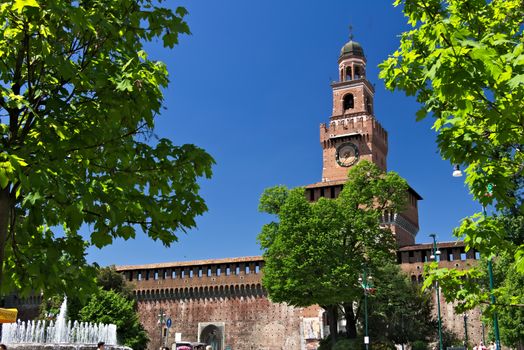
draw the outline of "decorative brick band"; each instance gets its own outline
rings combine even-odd
[[[168,289],[146,290],[135,290],[133,293],[138,301],[155,300],[187,300],[232,298],[247,297],[266,297],[267,293],[261,284],[241,285],[227,285],[203,287],[170,288]]]

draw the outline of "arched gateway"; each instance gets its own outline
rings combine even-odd
[[[213,350],[223,350],[224,337],[223,336],[223,324],[221,327],[214,324],[209,324],[202,329],[200,333],[199,341],[207,344],[211,346]]]

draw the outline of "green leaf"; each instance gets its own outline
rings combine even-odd
[[[29,7],[40,8],[40,6],[36,0],[14,0],[12,7],[12,9],[20,13],[25,7]]]
[[[508,85],[512,88],[514,89],[518,87],[520,85],[524,84],[524,74],[520,74],[515,76],[511,79],[508,81]]]

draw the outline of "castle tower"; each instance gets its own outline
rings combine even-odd
[[[339,80],[331,84],[333,95],[333,103],[332,114],[329,119],[329,123],[320,125],[320,141],[323,152],[322,182],[306,186],[306,194],[311,202],[321,197],[336,198],[340,192],[347,179],[348,170],[360,160],[367,160],[374,163],[383,171],[387,171],[388,136],[386,131],[374,116],[374,87],[366,77],[366,59],[362,46],[351,38],[342,48],[338,61]],[[399,246],[411,245],[415,243],[415,236],[419,229],[417,201],[422,199],[413,189],[409,188],[406,210],[402,213],[385,213],[383,223],[390,226],[396,237]]]
[[[362,158],[372,162],[386,172],[386,160],[388,148],[387,133],[375,118],[373,110],[374,96],[374,89],[366,77],[366,59],[362,48],[359,43],[351,40],[343,46],[338,62],[339,66],[339,81],[332,84],[333,96],[333,109],[329,124],[322,124],[320,128],[320,139],[323,151],[323,162],[322,181],[327,182],[341,180],[346,180],[348,169]]]

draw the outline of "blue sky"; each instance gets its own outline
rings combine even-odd
[[[319,139],[319,124],[329,121],[332,105],[331,81],[337,78],[337,60],[341,48],[348,40],[348,25],[352,25],[355,40],[363,46],[367,60],[367,77],[375,87],[375,115],[389,134],[388,170],[397,171],[425,199],[419,203],[420,230],[416,243],[429,242],[429,233],[436,233],[439,240],[453,240],[451,232],[461,219],[479,210],[479,205],[472,200],[462,178],[451,178],[452,166],[438,155],[431,120],[415,123],[416,101],[400,93],[387,92],[378,77],[377,65],[398,47],[398,34],[409,29],[400,9],[383,0],[314,2],[310,1],[185,1],[175,4],[186,7],[190,14],[186,18],[193,35],[182,37],[175,50],[164,50],[160,42],[148,46],[149,56],[167,62],[171,83],[165,94],[165,110],[157,121],[156,132],[158,136],[171,138],[176,144],[193,143],[207,150],[216,160],[213,179],[202,181],[202,194],[210,210],[197,219],[198,228],[187,233],[180,233],[178,242],[168,248],[141,235],[130,241],[116,240],[113,245],[102,249],[90,248],[87,260],[104,265],[122,265],[257,255],[261,254],[256,238],[263,224],[272,218],[257,212],[259,197],[265,188],[281,184],[292,187],[318,182],[321,178],[322,157]]]

